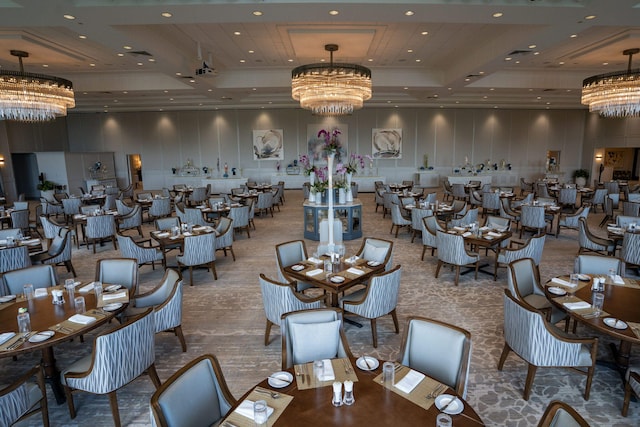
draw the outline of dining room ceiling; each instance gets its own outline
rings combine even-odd
[[[67,78],[75,84],[76,112],[294,108],[298,105],[291,99],[291,70],[299,65],[330,60],[323,46],[331,42],[340,45],[333,61],[362,64],[372,70],[373,96],[364,108],[386,107],[550,109],[584,109],[580,102],[582,80],[593,75],[627,69],[627,59],[621,51],[640,46],[640,0],[420,0],[393,2],[370,0],[333,1],[241,0],[47,0],[0,0],[0,70],[18,70],[17,60],[8,53],[13,49],[28,51],[30,56],[24,60],[25,71]]]

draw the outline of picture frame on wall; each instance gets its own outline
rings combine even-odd
[[[625,150],[615,150],[609,149],[605,151],[604,166],[609,167],[615,170],[619,170],[624,168],[625,156]]]
[[[282,129],[272,129],[268,130],[253,130],[253,160],[284,160],[283,131]]]
[[[337,129],[340,133],[337,135],[337,139],[340,149],[336,152],[335,159],[336,163],[341,163],[342,161],[347,159],[348,147],[348,125],[344,124],[338,124],[330,126],[325,125],[309,124],[307,127],[307,146],[309,159],[312,164],[325,164],[327,160],[326,154],[324,151],[325,140],[323,137],[319,137],[318,134],[321,130],[325,130],[331,134]]]
[[[402,128],[374,128],[372,131],[372,156],[377,159],[402,159]]]

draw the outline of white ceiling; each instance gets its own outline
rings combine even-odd
[[[419,0],[396,2],[369,0],[336,1],[238,0],[0,0],[0,69],[17,70],[17,59],[8,54],[11,49],[27,50],[31,56],[25,59],[25,71],[55,75],[73,81],[76,94],[76,112],[117,111],[143,111],[227,108],[291,108],[290,71],[297,66],[330,58],[323,46],[329,42],[341,46],[333,61],[357,63],[371,68],[373,77],[373,97],[364,108],[396,106],[403,107],[580,108],[581,80],[592,75],[627,69],[627,59],[621,51],[640,46],[640,0]],[[194,71],[203,65],[198,58],[198,43],[204,62],[211,56],[215,73],[199,77]],[[171,12],[172,18],[161,17],[161,12]],[[76,16],[74,20],[64,19],[64,14]],[[640,54],[633,68],[640,67]],[[491,16],[500,11],[503,17]]]

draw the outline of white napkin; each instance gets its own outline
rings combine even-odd
[[[35,298],[45,297],[49,294],[48,293],[46,288],[36,288],[34,294]]]
[[[502,237],[502,234],[491,231],[490,231],[486,234],[493,237]]]
[[[614,279],[614,283],[617,284],[626,284],[620,275],[615,275]]]
[[[184,232],[183,235],[186,237],[194,235],[190,232]]]
[[[583,301],[579,301],[581,302],[572,302],[574,303],[568,302],[563,304],[565,307],[571,310],[575,310],[589,308],[591,307],[591,304]]]
[[[111,293],[106,293],[102,295],[103,302],[104,301],[112,300],[116,299],[125,298],[127,297],[127,293],[128,292],[124,291],[123,292]]]
[[[96,320],[94,317],[82,315],[83,314],[76,314],[72,316],[68,319],[68,320],[75,323],[86,325],[95,322]]]
[[[23,240],[22,243],[24,245],[31,245],[36,244],[40,242],[40,240],[36,238],[32,239]]]
[[[306,275],[309,276],[314,276],[319,274],[323,272],[325,270],[321,269],[316,269],[306,272]]]
[[[95,285],[95,282],[92,282],[79,289],[80,294],[81,293],[85,293],[89,292],[93,290]]]
[[[490,227],[486,226],[482,226],[484,227],[480,227],[481,232],[482,231],[485,231],[490,230]]]
[[[5,245],[7,244],[7,240],[5,239],[1,239],[0,241],[0,245]]]
[[[351,267],[346,271],[352,274],[359,275],[357,276],[364,274],[364,271]]]
[[[453,229],[457,231],[462,231],[463,233],[466,229],[466,228],[458,226],[454,226]]]
[[[159,232],[161,233],[156,233],[156,236],[161,238],[166,237],[168,237],[170,233],[168,232]]]
[[[552,278],[550,282],[555,283],[563,286],[570,287],[572,288],[577,286],[577,284],[573,284],[570,282],[566,281],[562,279],[556,278]]]
[[[395,387],[404,392],[408,394],[425,378],[425,375],[419,372],[412,370],[410,370],[399,382],[395,384]]]
[[[324,359],[322,360],[323,364],[323,373],[319,375],[318,376],[318,380],[321,381],[331,381],[335,380],[335,375],[333,370],[332,363],[330,359]]]
[[[16,335],[15,332],[7,332],[5,333],[1,333],[0,336],[0,345],[4,344],[6,342],[12,338]]]
[[[252,420],[254,419],[254,412],[253,408],[254,402],[247,399],[242,402],[236,409],[237,410],[233,411],[239,414]],[[274,410],[272,407],[268,406],[267,409],[267,417],[271,416]]]
[[[357,255],[355,255],[351,257],[346,260],[346,262],[352,264],[356,262],[359,258]]]
[[[309,257],[307,260],[312,263],[317,264],[323,263],[321,262],[323,261],[319,259],[314,257]]]
[[[472,235],[472,233],[470,232],[466,232],[462,234],[463,237],[467,237]]]

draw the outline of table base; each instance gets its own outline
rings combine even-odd
[[[53,347],[48,347],[43,349],[42,350],[42,362],[44,370],[45,382],[51,386],[56,402],[60,405],[65,403],[66,399],[63,386],[61,385],[60,372],[56,366],[55,359],[53,351]]]

